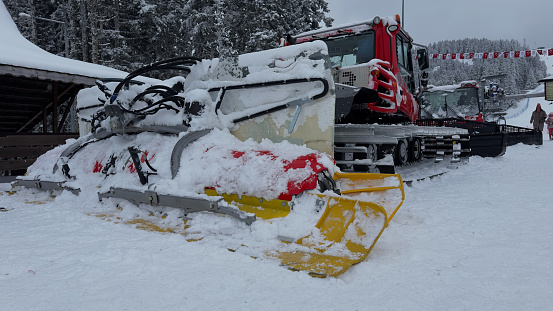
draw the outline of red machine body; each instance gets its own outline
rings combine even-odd
[[[414,96],[416,90],[413,72],[412,38],[401,28],[399,16],[394,17],[381,18],[377,17],[370,21],[324,30],[313,31],[288,38],[287,44],[293,44],[316,40],[322,40],[326,42],[329,48],[329,55],[333,64],[337,89],[337,122],[345,117],[345,123],[359,123],[376,122],[384,120],[390,123],[395,123],[405,121],[414,121],[418,118],[419,108]],[[343,102],[351,107],[344,107],[340,100],[340,92],[344,88],[352,100]],[[352,95],[351,88],[364,89]],[[368,92],[373,95],[367,97]]]

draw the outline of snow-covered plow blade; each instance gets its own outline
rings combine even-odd
[[[403,183],[400,174],[335,173],[334,179],[341,185],[342,196],[328,196],[316,195],[321,205],[325,205],[325,209],[317,223],[312,234],[294,241],[300,248],[293,251],[277,251],[271,255],[279,259],[284,265],[296,270],[305,270],[314,276],[338,276],[353,265],[362,261],[367,257],[385,228],[402,204],[404,197]]]
[[[178,228],[150,215],[132,214],[124,222],[141,228],[186,234],[189,240],[216,241],[229,249],[241,251],[253,257],[272,258],[295,270],[304,270],[316,276],[336,276],[366,257],[403,201],[403,184],[399,175],[340,173],[332,157],[334,130],[334,88],[325,44],[315,42],[224,59],[206,60],[184,57],[157,63],[132,73],[118,84],[98,83],[97,87],[81,91],[78,106],[82,129],[88,127],[91,132],[54,149],[39,158],[28,170],[27,176],[18,179],[13,186],[56,191],[70,191],[81,200],[99,199],[110,212],[98,215],[113,215],[130,202],[139,207],[177,214],[187,223]],[[135,84],[132,79],[151,70],[177,70],[184,73],[155,85]]]

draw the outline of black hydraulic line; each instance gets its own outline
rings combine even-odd
[[[111,105],[115,103],[119,93],[123,87],[134,81],[132,79],[147,72],[157,70],[176,70],[183,71],[187,74],[191,72],[189,67],[194,65],[202,60],[199,58],[186,56],[184,57],[178,57],[150,64],[132,72],[119,82],[109,100]],[[181,97],[176,98],[176,91],[163,86],[154,86],[147,89],[146,94],[142,93],[137,96],[130,104],[129,108],[138,100],[152,90],[166,98],[153,104],[148,104],[148,107],[142,109],[137,112],[123,107],[120,103],[116,103],[124,112],[143,116],[152,114],[157,112],[161,109],[173,110],[179,112],[176,108],[170,105],[161,105],[166,102],[173,102],[179,107],[184,107],[184,99]],[[92,118],[93,131],[98,127],[94,125],[99,121],[105,119],[105,111],[99,110]],[[151,108],[156,105],[160,105],[156,110]],[[173,94],[171,96],[166,96],[165,93]],[[151,110],[146,113],[141,112],[142,111]],[[109,94],[104,91],[105,95]]]
[[[142,171],[142,167],[138,155],[139,150],[133,147],[128,147],[128,150],[131,156],[131,158],[134,164],[134,166],[139,177],[139,179],[142,185],[145,185],[148,181],[147,177],[146,177]]]
[[[144,157],[144,162],[148,167],[149,168],[155,173],[157,173],[157,170],[151,166],[147,158],[148,157]]]
[[[139,100],[143,99],[145,95],[152,94],[158,94],[164,97],[177,95],[178,93],[170,87],[161,85],[155,85],[148,88],[144,91],[133,98],[129,104],[129,107],[131,107]]]
[[[153,114],[148,110],[151,108],[155,106],[160,106],[162,103],[165,108],[165,109],[178,111],[177,109],[171,106],[164,104],[166,102],[171,102],[175,103],[178,107],[184,107],[185,98],[181,96],[177,95],[173,95],[162,99],[157,101],[153,103],[147,107],[135,110],[130,111],[126,111],[131,113],[140,114]],[[159,107],[154,110],[156,112],[163,108],[164,107]]]
[[[82,110],[84,110],[92,108],[96,108],[103,107],[105,103],[101,103],[103,104],[97,104],[84,107],[77,108],[76,111],[77,113],[81,111]]]
[[[154,85],[149,87],[145,90],[145,92],[150,91],[160,91],[162,90],[166,92],[166,93],[170,93],[170,95],[175,95],[179,93],[176,91],[171,87],[164,85]],[[141,95],[140,93],[137,97]],[[164,93],[159,93],[162,94]]]
[[[102,82],[104,81],[96,80],[95,82],[100,91],[101,91],[105,94],[106,98],[110,98],[112,95],[111,90]]]
[[[138,69],[128,75],[117,85],[110,100],[110,103],[113,103],[117,97],[120,90],[134,78],[148,72],[156,70],[184,70],[189,72],[191,70],[187,66],[191,66],[196,64],[202,60],[196,57],[184,56],[186,57],[178,57],[153,63]]]
[[[289,107],[289,103],[288,103],[275,107],[243,117],[233,120],[233,123],[238,123],[251,119],[268,114],[274,112],[285,109]],[[320,93],[312,97],[311,100],[315,100],[319,98],[321,98],[327,94],[329,89],[328,82],[326,79],[318,78],[313,80],[319,81],[323,83],[323,91]],[[308,80],[303,82],[312,82],[308,79],[297,79],[300,80]]]
[[[328,81],[323,78],[306,78],[302,79],[295,79],[256,83],[239,85],[235,85],[220,87],[208,89],[208,92],[217,91],[223,90],[222,93],[216,105],[216,110],[220,109],[224,95],[227,90],[244,89],[281,85],[310,82],[314,81],[318,81],[322,82],[324,87],[323,91],[319,94],[315,95],[312,99],[314,100],[325,96],[329,89]]]
[[[282,105],[275,107],[259,112],[233,120],[233,123],[239,123],[248,120],[265,115],[271,113],[285,109],[289,106],[286,105]]]
[[[104,83],[115,82],[120,82],[124,80],[121,78],[101,78],[100,81]],[[137,80],[130,80],[126,83],[130,83],[139,85],[143,85],[145,83]]]

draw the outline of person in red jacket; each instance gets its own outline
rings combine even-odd
[[[532,112],[530,123],[534,125],[533,126],[534,130],[537,130],[541,132],[543,131],[545,120],[547,116],[546,112],[541,109],[541,105],[538,103],[536,107],[536,110]]]

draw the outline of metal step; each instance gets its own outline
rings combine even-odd
[[[367,147],[361,146],[343,147],[335,146],[334,148],[334,152],[337,153],[367,153],[368,150]]]

